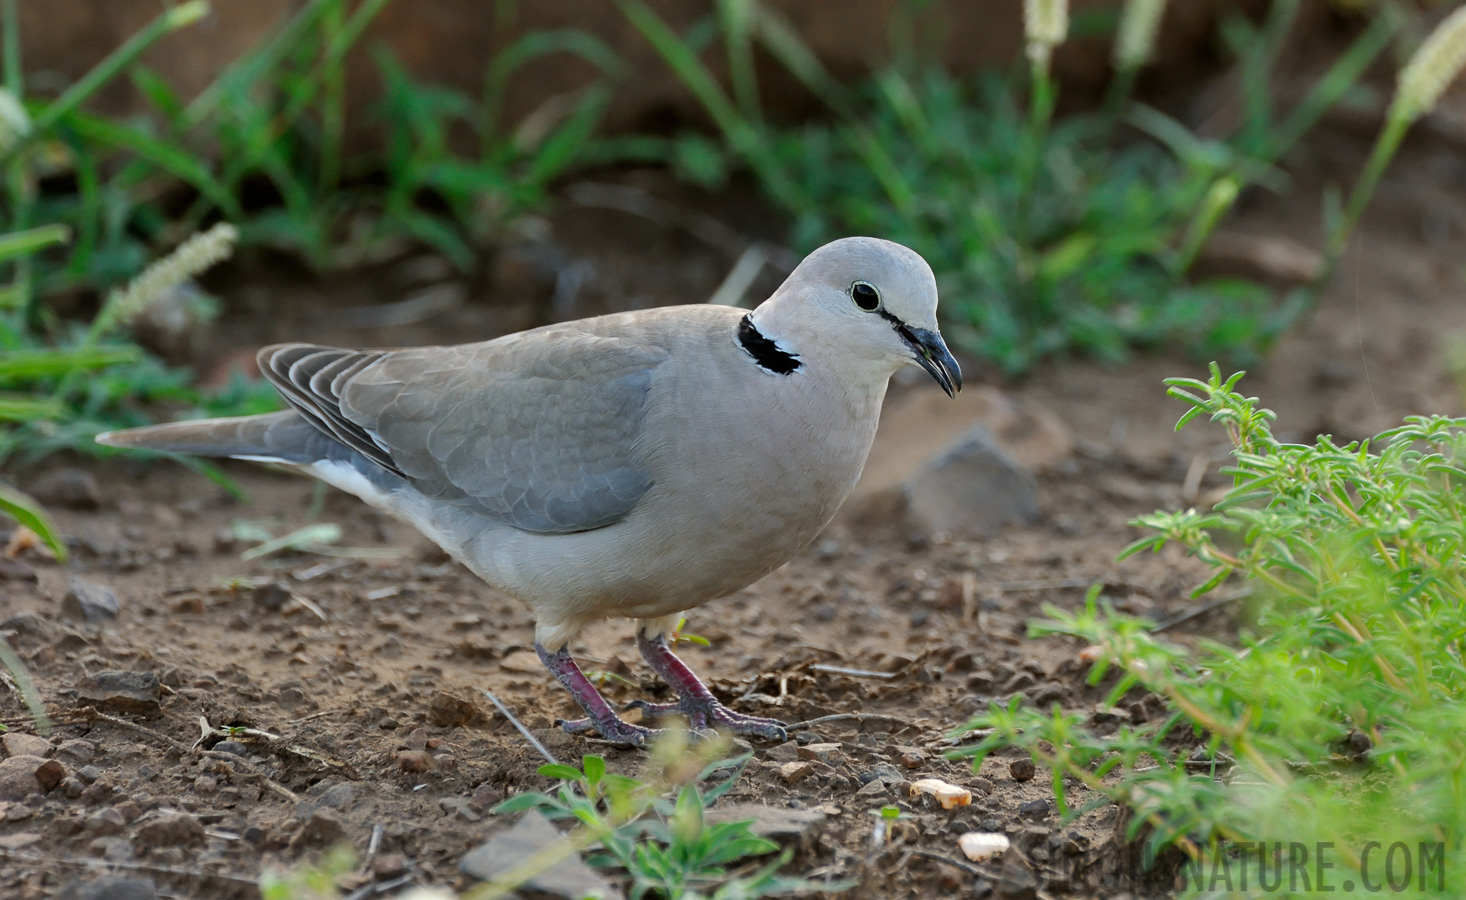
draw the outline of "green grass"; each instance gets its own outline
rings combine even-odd
[[[1273,414],[1234,389],[1240,374],[1224,381],[1214,365],[1210,380],[1169,379],[1170,393],[1190,406],[1177,428],[1201,416],[1221,425],[1233,441],[1232,488],[1213,509],[1157,512],[1133,523],[1151,532],[1124,555],[1177,544],[1213,568],[1197,597],[1239,578],[1250,599],[1236,643],[1202,639],[1188,647],[1151,632],[1154,623],[1115,613],[1096,587],[1081,611],[1048,610],[1032,634],[1072,636],[1099,649],[1091,679],[1096,685],[1115,672],[1105,705],[1113,706],[1138,689],[1164,698],[1171,712],[1161,723],[1097,729],[1078,713],[999,703],[967,728],[991,730],[968,754],[977,762],[999,746],[1018,746],[1051,771],[1058,805],[1067,816],[1079,812],[1067,801],[1070,785],[1083,784],[1102,799],[1131,807],[1129,835],[1146,839],[1152,853],[1167,845],[1180,848],[1209,873],[1217,859],[1239,869],[1257,862],[1238,853],[1246,843],[1332,843],[1338,868],[1332,882],[1381,883],[1384,853],[1365,854],[1370,841],[1442,848],[1445,892],[1460,896],[1466,884],[1466,670],[1460,647],[1466,623],[1466,419],[1416,417],[1368,441],[1341,445],[1325,436],[1310,444],[1285,444],[1273,437]],[[1187,751],[1200,744],[1203,766]]]
[[[715,120],[721,140],[688,135],[672,151],[683,175],[716,186],[734,166],[745,166],[793,221],[792,242],[803,251],[846,233],[866,233],[900,241],[923,253],[938,275],[946,327],[957,346],[1015,375],[1052,356],[1075,353],[1117,361],[1133,347],[1181,347],[1198,355],[1248,359],[1262,353],[1315,300],[1319,284],[1284,294],[1250,280],[1194,278],[1192,265],[1243,189],[1287,190],[1288,179],[1273,165],[1351,90],[1400,28],[1393,6],[1381,10],[1290,110],[1278,111],[1271,95],[1278,58],[1292,35],[1298,0],[1275,0],[1267,19],[1256,25],[1236,14],[1226,20],[1223,36],[1235,55],[1242,118],[1232,135],[1205,139],[1153,109],[1133,104],[1129,94],[1146,54],[1127,56],[1104,108],[1052,120],[1060,88],[1042,64],[962,81],[916,62],[922,55],[910,39],[894,48],[895,62],[854,90],[837,83],[774,10],[753,0],[730,0],[684,35],[677,35],[641,0],[619,0],[620,7]],[[795,128],[772,125],[760,110],[749,53],[760,45],[829,107],[830,120]],[[720,34],[733,78],[732,91],[723,91],[703,60]],[[914,5],[903,14],[920,18]]]

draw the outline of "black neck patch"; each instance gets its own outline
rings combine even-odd
[[[800,368],[802,363],[798,357],[783,350],[773,341],[764,336],[757,328],[753,322],[750,314],[743,317],[738,327],[737,338],[741,347],[752,356],[757,364],[765,370],[781,375],[788,375]]]

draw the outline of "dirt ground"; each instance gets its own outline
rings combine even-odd
[[[350,841],[362,862],[347,886],[359,898],[413,883],[464,887],[458,859],[508,823],[486,811],[503,796],[549,786],[534,770],[543,762],[480,692],[491,690],[564,762],[601,752],[615,772],[637,773],[645,754],[560,734],[551,723],[574,710],[533,658],[531,617],[519,603],[486,587],[410,530],[346,496],[240,463],[225,468],[249,497],[241,503],[200,475],[169,464],[61,462],[26,476],[29,483],[78,464],[99,490],[55,511],[75,551],[65,567],[26,553],[0,571],[0,625],[27,663],[56,720],[49,751],[64,769],[55,790],[0,804],[0,897],[39,898],[110,869],[152,877],[166,897],[252,897],[262,868],[298,865],[335,840]],[[846,715],[796,732],[798,743],[838,743],[839,749],[790,784],[781,767],[794,748],[756,744],[754,760],[726,800],[822,812],[824,828],[801,843],[789,872],[860,883],[846,897],[1169,896],[1168,877],[1141,873],[1114,807],[1063,822],[1055,813],[1049,777],[991,758],[978,771],[944,757],[950,734],[978,709],[1014,694],[1084,712],[1097,728],[1156,715],[1160,706],[1137,696],[1117,710],[1102,708],[1072,642],[1026,639],[1026,624],[1046,603],[1072,607],[1097,580],[1121,609],[1166,620],[1198,607],[1188,594],[1202,570],[1177,552],[1113,561],[1137,533],[1126,521],[1151,509],[1205,501],[1226,448],[1222,434],[1201,424],[1172,435],[1180,405],[1163,397],[1162,376],[1204,373],[1204,362],[1155,356],[1116,369],[1083,362],[1056,365],[1001,389],[1016,401],[1052,410],[1071,430],[1075,451],[1039,476],[1040,519],[983,541],[911,540],[839,525],[779,571],[740,593],[691,612],[687,628],[712,646],[683,645],[685,658],[733,708],[794,723]],[[278,338],[379,346],[478,339],[554,317],[707,298],[733,262],[693,209],[744,239],[775,237],[748,195],[691,199],[633,174],[615,177],[661,204],[631,214],[564,201],[541,238],[501,255],[489,271],[424,317],[421,304],[383,317],[371,304],[402,299],[436,270],[422,263],[327,283],[243,262],[214,285],[232,310],[202,352],[217,361]],[[1413,412],[1457,412],[1462,404],[1443,359],[1464,328],[1462,233],[1466,230],[1466,164],[1451,146],[1412,146],[1386,183],[1368,224],[1324,304],[1244,385],[1278,412],[1283,435],[1363,437]],[[1230,229],[1317,247],[1318,186],[1351,172],[1364,148],[1344,134],[1290,162],[1300,184],[1287,198],[1253,197]],[[267,522],[276,534],[319,520],[342,526],[342,546],[379,549],[380,559],[288,555],[246,562],[230,529],[239,520]],[[621,675],[605,687],[613,702],[668,696],[635,654],[628,622],[607,622],[573,646],[590,667]],[[92,714],[88,678],[108,670],[154,674],[162,684],[162,705]],[[98,625],[66,615],[64,598],[73,575],[112,587],[121,614]],[[1020,850],[1008,863],[967,863],[955,841],[967,830],[1004,831]],[[907,782],[931,775],[973,789],[972,805],[948,811],[907,795]],[[199,742],[203,727],[250,726],[282,737],[270,744]],[[909,813],[883,848],[872,847],[873,811],[893,802]],[[1226,612],[1190,619],[1171,634],[1226,634]],[[31,728],[16,695],[0,690],[0,715],[17,732]],[[918,382],[894,390],[890,403],[932,387]],[[753,293],[778,283],[768,272]]]

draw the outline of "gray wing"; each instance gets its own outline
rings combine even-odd
[[[261,352],[261,368],[291,404],[319,428],[379,466],[400,475],[427,496],[461,506],[528,532],[567,533],[603,527],[624,518],[653,485],[641,439],[653,370],[667,358],[666,350],[627,338],[597,335],[573,323],[529,332],[485,344],[390,351],[353,351],[302,345],[271,347]]]

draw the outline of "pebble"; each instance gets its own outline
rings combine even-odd
[[[456,822],[475,823],[481,820],[481,816],[473,809],[470,801],[461,797],[444,797],[439,801],[440,809]]]
[[[50,741],[40,736],[16,732],[6,732],[0,739],[0,743],[8,757],[23,756],[48,757],[52,755],[53,747]]]
[[[798,747],[798,759],[817,761],[833,766],[842,763],[845,758],[840,745],[836,743],[818,743]]]
[[[428,724],[440,727],[461,727],[484,719],[483,711],[472,702],[441,690],[434,690],[429,699]]]
[[[246,756],[249,750],[249,746],[245,743],[229,740],[225,740],[217,743],[212,747],[213,751],[220,752],[243,757]]]
[[[770,762],[783,764],[796,761],[799,757],[800,744],[795,740],[791,740],[772,747],[765,751],[765,758]]]
[[[161,702],[161,685],[156,674],[109,670],[87,676],[76,687],[79,699],[93,703],[103,710],[147,714],[159,712]]]
[[[84,766],[94,760],[98,749],[95,743],[82,739],[71,739],[61,743],[55,750],[55,757],[68,764],[76,766]]]
[[[794,784],[808,776],[813,772],[813,765],[808,761],[796,761],[780,765],[778,769],[779,777],[787,784]]]
[[[908,769],[916,769],[925,764],[927,757],[923,751],[914,748],[906,747],[897,747],[898,759],[902,766]]]
[[[113,807],[106,807],[93,813],[85,819],[84,830],[94,835],[99,836],[115,835],[123,833],[127,824],[121,812]]]
[[[200,841],[204,838],[204,827],[194,816],[180,813],[165,813],[138,825],[134,833],[134,839],[141,847],[164,847],[188,845]]]
[[[345,838],[345,828],[340,818],[333,812],[316,808],[311,814],[309,818],[292,839],[291,844],[292,848],[332,846]]]
[[[0,762],[0,801],[19,801],[39,791],[48,792],[56,787],[65,776],[65,771],[59,762],[37,756],[21,755],[8,758]]]
[[[72,576],[69,580],[67,590],[61,601],[60,610],[63,616],[88,622],[99,622],[116,618],[120,611],[120,605],[115,591],[109,586],[77,576]]]
[[[1009,773],[1014,780],[1020,782],[1026,782],[1031,780],[1035,777],[1036,767],[1030,758],[1021,758],[1013,761],[1009,766]]]
[[[424,750],[403,750],[397,752],[396,757],[399,767],[406,772],[425,772],[433,768],[436,762],[432,755]]]
[[[1042,799],[1037,799],[1022,804],[1019,808],[1020,815],[1028,818],[1037,819],[1045,818],[1049,814],[1050,808],[1049,801]]]

